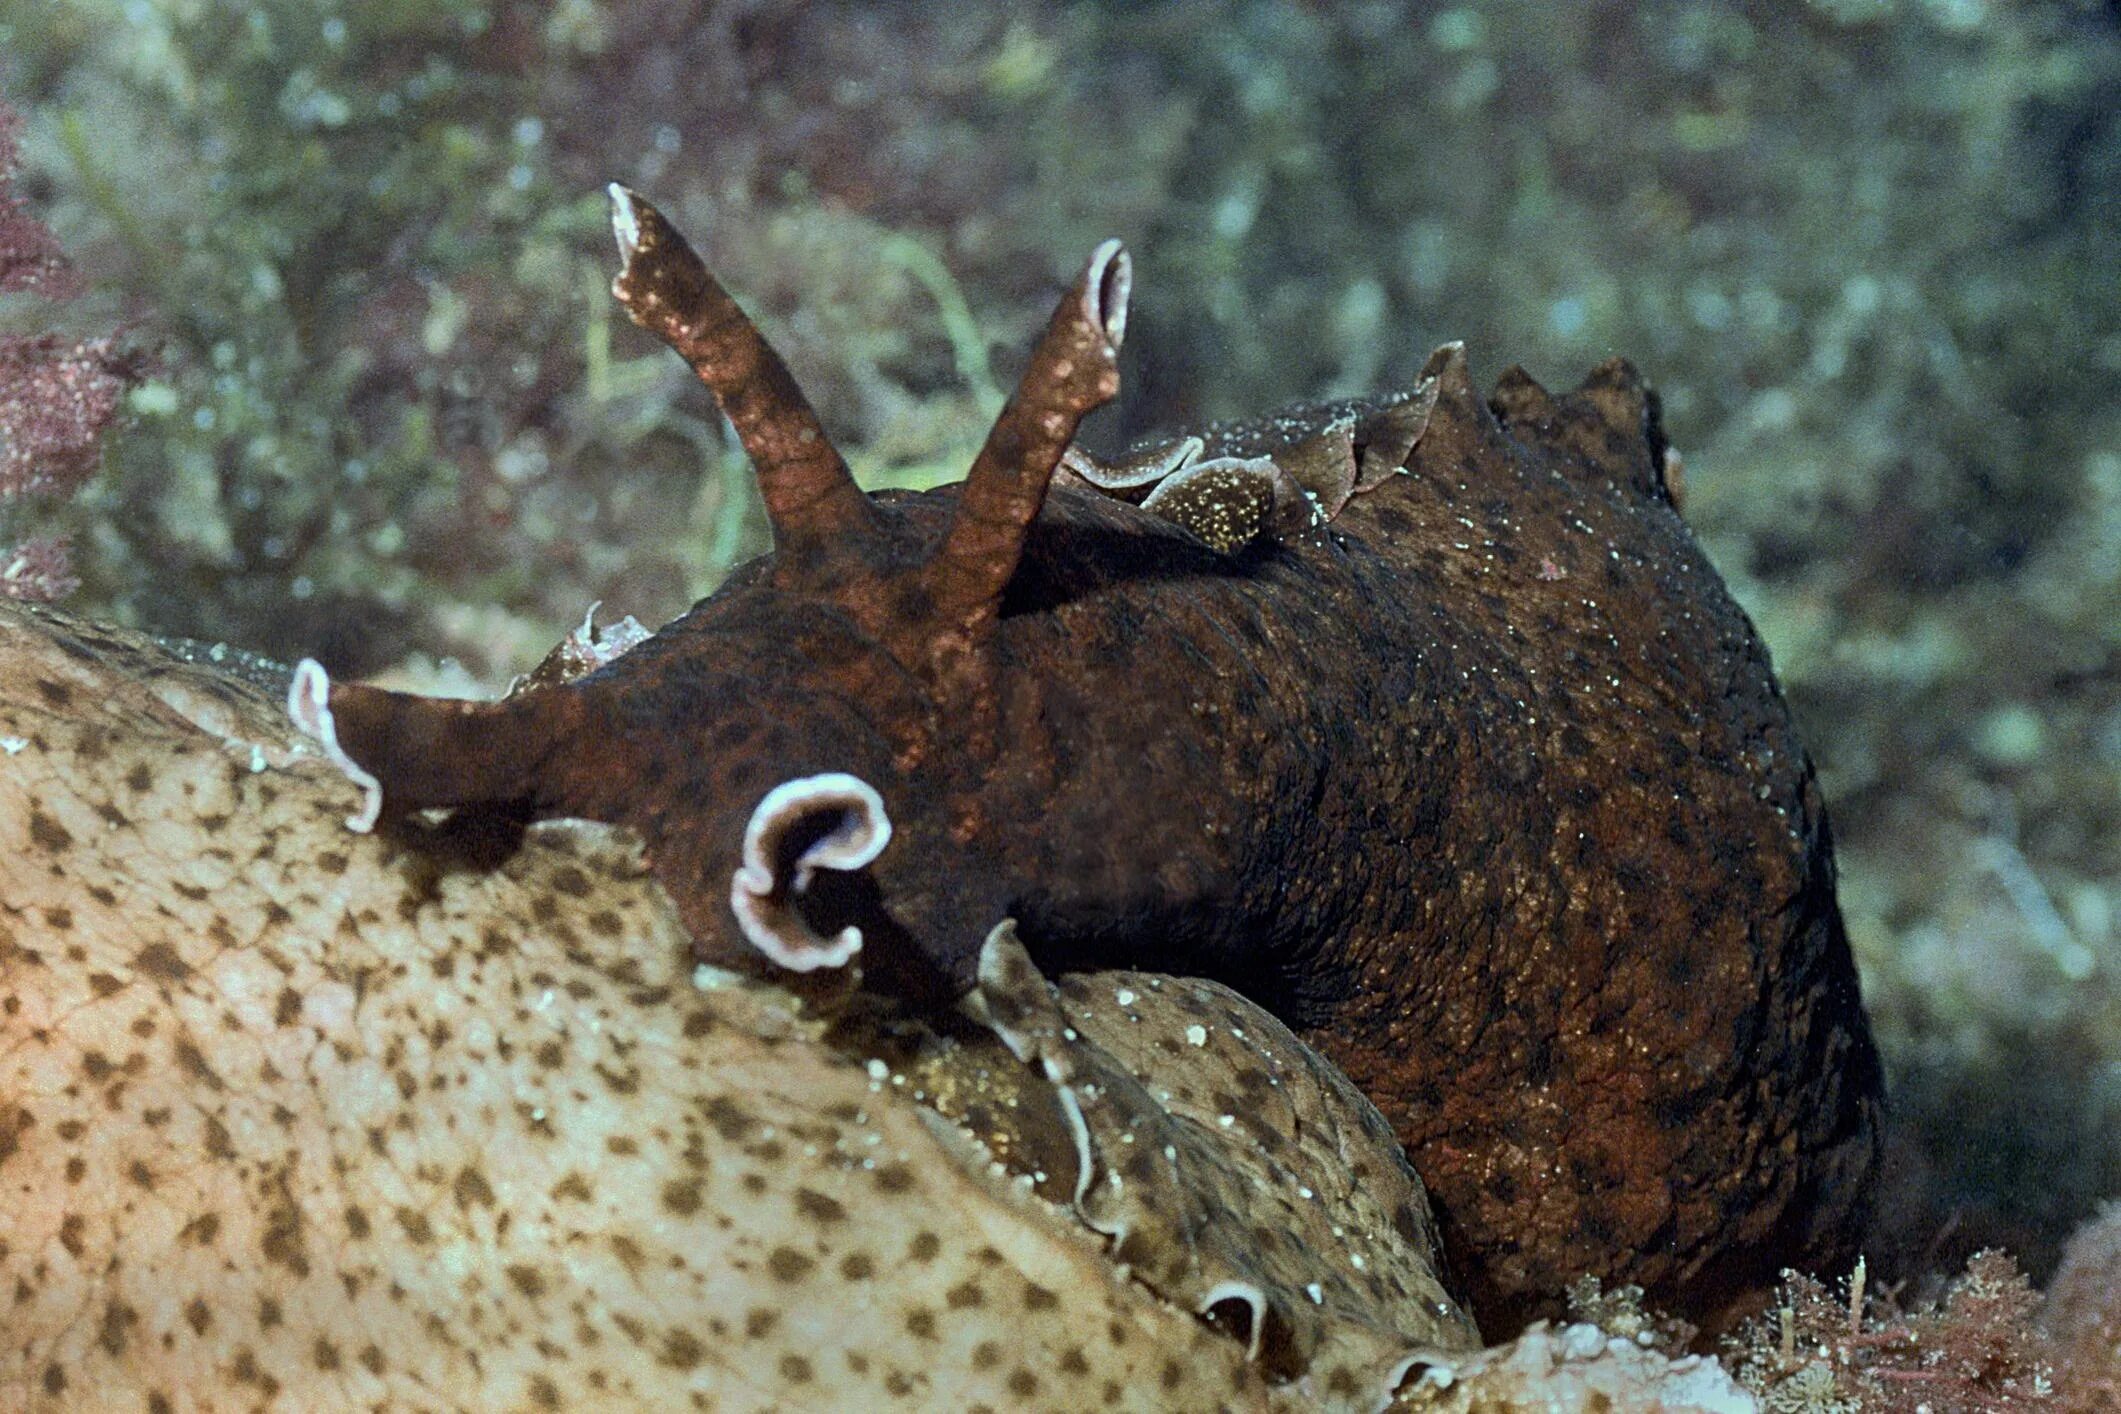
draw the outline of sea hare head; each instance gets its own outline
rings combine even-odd
[[[707,958],[808,970],[845,966],[861,954],[872,978],[906,994],[953,995],[971,985],[975,941],[1007,908],[1003,892],[967,887],[989,819],[980,791],[999,749],[995,632],[1032,523],[1081,417],[1114,395],[1131,280],[1128,256],[1116,241],[1100,245],[1061,302],[953,503],[910,515],[859,490],[782,361],[663,216],[634,193],[613,186],[613,226],[623,263],[612,289],[630,316],[681,354],[713,393],[755,463],[775,550],[662,633],[576,675],[545,675],[499,704],[439,703],[327,680],[315,664],[302,665],[293,714],[368,791],[357,829],[384,812],[485,805],[634,824]],[[833,806],[795,802],[824,783],[858,805],[860,845],[805,839],[787,860],[774,853]],[[895,945],[863,951],[862,940],[885,936]]]

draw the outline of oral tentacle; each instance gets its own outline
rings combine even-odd
[[[850,922],[825,931],[802,906],[822,872],[850,874],[873,862],[890,842],[893,828],[880,794],[866,780],[836,771],[787,781],[767,793],[755,808],[745,830],[740,866],[731,877],[730,904],[744,938],[778,966],[800,972],[845,966],[863,946],[862,928]]]
[[[578,694],[559,688],[536,690],[495,702],[429,698],[358,684],[333,683],[319,663],[305,658],[296,670],[287,701],[291,718],[364,792],[364,806],[348,823],[357,830],[371,829],[385,807],[395,813],[432,807],[536,801],[547,761],[582,722],[586,704]]]

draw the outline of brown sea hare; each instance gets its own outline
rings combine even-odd
[[[1470,1350],[1473,1326],[1444,1294],[1423,1193],[1371,1106],[1269,1016],[1214,984],[1147,974],[1045,981],[1002,931],[965,1013],[915,1017],[855,1005],[815,1016],[783,988],[695,966],[690,941],[624,835],[597,826],[540,826],[522,840],[347,833],[348,786],[294,737],[280,712],[286,674],[219,650],[188,653],[51,614],[0,607],[0,1291],[0,1409],[660,1408],[791,1409],[1377,1408],[1410,1360]]]
[[[1142,967],[1218,978],[1266,1006],[1343,1067],[1386,1114],[1430,1187],[1482,1317],[1513,1324],[1580,1272],[1643,1285],[1655,1300],[1704,1315],[1793,1262],[1838,1260],[1861,1218],[1877,1150],[1880,1080],[1834,895],[1825,812],[1761,644],[1675,513],[1654,399],[1617,359],[1559,398],[1514,370],[1483,400],[1456,345],[1437,352],[1411,394],[1297,411],[1152,448],[1109,473],[1069,445],[1079,417],[1114,395],[1131,272],[1124,251],[1102,247],[1060,305],[964,484],[921,495],[864,495],[778,360],[673,229],[637,196],[614,189],[622,304],[693,363],[756,462],[777,549],[638,647],[584,677],[488,705],[436,702],[298,674],[295,711],[394,812],[445,804],[631,824],[704,958],[732,965],[860,966],[866,986],[934,1006],[973,987],[983,939],[1008,918],[1047,971]],[[1169,483],[1178,522],[1146,506]]]

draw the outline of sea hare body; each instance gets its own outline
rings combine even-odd
[[[436,703],[298,675],[296,713],[396,809],[479,805],[632,824],[705,957],[819,969],[855,963],[865,985],[936,1006],[974,987],[982,940],[1007,917],[1046,971],[1146,967],[1218,978],[1269,1008],[1345,1069],[1387,1116],[1429,1187],[1478,1311],[1508,1329],[1581,1272],[1646,1286],[1655,1300],[1706,1314],[1793,1262],[1838,1260],[1859,1222],[1877,1149],[1880,1079],[1834,897],[1828,833],[1814,778],[1758,640],[1672,507],[1653,400],[1619,360],[1560,398],[1513,371],[1483,400],[1455,347],[1439,351],[1412,394],[1207,431],[1108,468],[1068,446],[1077,418],[1114,393],[1129,279],[1124,252],[1103,248],[1060,308],[966,483],[921,495],[860,494],[771,352],[652,207],[618,193],[622,302],[695,364],[757,460],[778,549],[647,641],[586,675],[485,706]]]

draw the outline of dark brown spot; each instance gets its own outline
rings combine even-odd
[[[57,821],[32,805],[29,821],[29,829],[32,842],[46,853],[61,853],[71,848],[74,837]]]
[[[647,1255],[637,1242],[623,1234],[613,1234],[608,1240],[614,1254],[629,1271],[637,1274],[645,1265]]]
[[[659,1357],[662,1363],[675,1369],[690,1370],[697,1367],[705,1357],[705,1347],[691,1332],[673,1326],[666,1334]]]
[[[805,1187],[798,1187],[794,1195],[795,1205],[804,1216],[819,1223],[830,1224],[842,1221],[847,1217],[846,1209],[841,1203],[829,1196]]]
[[[115,1299],[107,1304],[99,1326],[98,1344],[108,1356],[117,1357],[123,1354],[127,1346],[131,1328],[139,1322],[137,1310]]]
[[[180,1039],[174,1046],[175,1057],[183,1071],[194,1080],[215,1092],[224,1091],[226,1084],[207,1062],[203,1053],[195,1043],[187,1039]]]
[[[140,949],[132,959],[133,966],[142,973],[166,982],[181,983],[191,976],[192,970],[168,942],[154,942]]]
[[[754,1117],[728,1096],[719,1094],[712,1097],[701,1106],[702,1112],[724,1141],[736,1144],[744,1139],[756,1125]]]
[[[750,1310],[745,1318],[745,1331],[747,1336],[753,1339],[763,1338],[772,1331],[780,1319],[778,1313],[770,1309],[761,1307]]]
[[[493,1208],[496,1204],[496,1195],[481,1170],[470,1165],[459,1170],[452,1184],[452,1192],[459,1209],[467,1211],[473,1206]]]
[[[784,1245],[774,1248],[768,1257],[768,1269],[776,1279],[785,1282],[796,1282],[808,1276],[815,1266],[814,1260],[790,1247]]]
[[[526,1264],[511,1264],[504,1268],[509,1281],[525,1297],[536,1299],[544,1294],[545,1286],[544,1279],[538,1269]]]
[[[810,1382],[814,1375],[809,1361],[802,1356],[791,1353],[783,1356],[779,1364],[780,1372],[786,1381],[793,1384],[801,1384]]]

